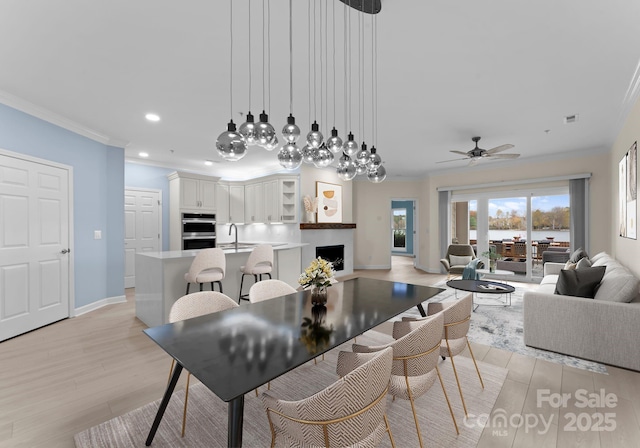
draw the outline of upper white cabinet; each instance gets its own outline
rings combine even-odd
[[[264,185],[262,181],[245,185],[245,223],[265,223]]]
[[[278,195],[280,220],[284,223],[297,223],[299,214],[299,206],[298,179],[293,177],[289,178],[281,178],[278,180],[279,184]]]
[[[245,223],[245,186],[243,185],[229,184],[229,223]]]
[[[230,223],[230,201],[229,184],[225,183],[219,183],[216,187],[216,220],[218,224],[225,224]]]
[[[279,196],[278,192],[279,184],[278,179],[274,179],[263,182],[264,198],[264,217],[266,223],[278,222],[282,221],[279,210]]]
[[[171,206],[175,207],[177,201],[177,207],[180,211],[202,213],[216,213],[216,184],[219,178],[188,173],[178,172],[174,172],[168,176],[170,183]]]

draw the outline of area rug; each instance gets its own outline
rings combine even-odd
[[[151,447],[225,447],[227,442],[227,405],[200,383],[190,388],[186,434],[184,438],[180,437],[184,392],[179,390],[173,395]],[[454,378],[450,360],[440,361],[439,367],[457,420],[460,434],[456,434],[440,385],[437,381],[427,393],[414,401],[425,446],[476,447],[484,427],[474,418],[465,421],[461,401]],[[143,447],[159,404],[159,400],[133,411],[76,434],[74,439],[77,448],[108,448]],[[350,342],[327,353],[324,360],[304,365],[272,381],[270,394],[278,398],[294,400],[310,396],[336,381],[335,367],[339,349],[350,350]],[[482,390],[474,367],[470,359],[465,357],[456,357],[456,364],[468,410],[471,415],[489,414],[494,406],[507,374],[507,370],[499,367],[478,362],[485,386]],[[270,446],[271,437],[268,422],[260,399],[252,392],[245,395],[243,447],[261,448]],[[396,447],[412,447],[419,445],[409,402],[401,399],[392,400],[387,397],[387,412]],[[374,345],[383,344],[392,340],[389,336],[375,331],[370,331],[358,337],[358,344]],[[382,439],[381,446],[390,447],[390,442],[388,437]],[[159,389],[158,397],[164,392]]]
[[[516,289],[511,295],[511,306],[495,306],[499,300],[504,301],[506,297],[481,293],[475,302],[481,304],[472,315],[471,325],[468,336],[471,341],[481,344],[540,359],[602,374],[607,374],[606,365],[595,362],[544,350],[529,347],[524,344],[523,317],[523,295],[527,288],[514,284]],[[433,286],[444,288],[446,289],[430,301],[442,301],[455,299],[455,297],[462,297],[468,293],[464,291],[458,291],[446,286],[446,281]],[[420,316],[415,308],[401,316]]]

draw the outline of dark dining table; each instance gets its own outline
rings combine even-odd
[[[444,289],[376,279],[358,278],[336,283],[328,288],[328,296],[326,305],[312,305],[310,291],[301,291],[272,299],[182,321],[147,329],[143,331],[175,360],[176,364],[146,441],[147,447],[151,444],[182,371],[186,369],[222,400],[228,403],[228,430],[227,439],[229,447],[242,447],[244,400],[245,394],[415,306],[422,315],[426,316],[422,303],[439,294]]]

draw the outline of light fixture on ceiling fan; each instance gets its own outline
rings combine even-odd
[[[508,153],[510,154],[501,154],[502,151],[505,151],[514,147],[512,144],[505,144],[486,150],[478,147],[478,143],[481,137],[477,136],[472,138],[472,140],[475,144],[475,148],[466,152],[455,150],[451,150],[452,153],[463,155],[464,157],[456,159],[441,161],[435,163],[444,163],[462,160],[470,160],[469,165],[472,166],[477,164],[480,160],[487,159],[514,159],[520,156],[520,154]]]

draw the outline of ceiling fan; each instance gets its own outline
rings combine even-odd
[[[453,153],[462,155],[466,157],[438,162],[435,163],[442,163],[470,159],[469,165],[474,166],[481,160],[486,158],[499,159],[514,159],[520,156],[520,154],[498,154],[504,151],[512,148],[515,146],[511,144],[505,144],[486,150],[478,147],[478,141],[482,138],[478,136],[472,138],[472,141],[475,142],[475,148],[467,152],[452,150]]]

